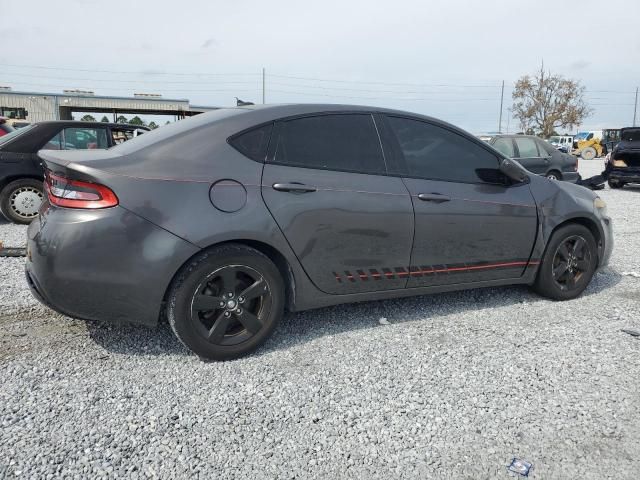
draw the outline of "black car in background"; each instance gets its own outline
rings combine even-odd
[[[44,172],[37,152],[42,149],[53,150],[62,150],[107,149],[149,130],[147,127],[112,123],[68,121],[48,121],[29,125],[17,130],[12,129],[5,135],[0,137],[0,212],[11,222],[27,224],[38,214],[39,207],[44,197],[43,184]]]
[[[626,184],[631,183],[640,184],[640,127],[630,127],[621,129],[620,134],[620,141],[616,144],[606,165],[605,170],[608,175],[608,183],[611,188],[621,188]]]
[[[535,136],[513,134],[515,135],[498,135],[491,138],[488,143],[509,158],[514,158],[528,170],[551,179],[568,181],[574,183],[579,180],[577,157],[568,154],[560,151],[547,142]]]

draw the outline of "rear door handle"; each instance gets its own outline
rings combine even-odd
[[[451,200],[452,199],[448,196],[442,194],[434,193],[423,193],[418,195],[418,198],[423,201],[428,201],[436,203],[441,203],[446,202]]]
[[[316,192],[318,188],[300,183],[293,182],[291,183],[274,183],[273,188],[278,191],[296,193],[305,193]]]

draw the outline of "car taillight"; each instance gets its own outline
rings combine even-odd
[[[81,181],[69,179],[49,172],[47,172],[45,180],[45,187],[50,203],[57,206],[69,208],[88,209],[97,209],[118,206],[118,199],[114,192],[106,186],[95,183]]]
[[[579,158],[577,157],[575,157],[575,162],[574,171],[578,172],[579,162]]]

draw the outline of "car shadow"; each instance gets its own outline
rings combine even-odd
[[[547,300],[534,293],[526,286],[509,286],[505,287],[485,288],[453,292],[334,306],[296,313],[287,313],[270,339],[250,356],[259,356],[286,349],[326,336],[331,336],[353,331],[380,327],[379,319],[385,317],[392,325],[418,321],[427,321],[434,316],[462,314],[470,311],[502,307],[525,303],[530,304]],[[111,353],[131,355],[193,355],[175,338],[167,321],[163,319],[156,328],[130,324],[113,324],[102,322],[87,322],[87,329],[92,340]],[[621,279],[621,275],[609,267],[596,275],[582,296],[595,295],[616,285]]]

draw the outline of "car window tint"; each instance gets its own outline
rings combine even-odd
[[[55,136],[50,139],[42,148],[42,149],[53,150],[61,150],[62,148],[62,133],[58,132]]]
[[[326,115],[302,118],[281,122],[274,162],[294,166],[377,174],[385,173],[386,169],[378,136],[371,114],[342,114],[340,115]]]
[[[496,156],[476,143],[460,135],[449,130],[426,122],[398,117],[387,117],[392,130],[398,140],[405,162],[409,176],[450,181],[473,183],[484,181],[486,170],[497,170],[498,160]]]
[[[555,150],[553,146],[547,142],[543,140],[539,140],[536,142],[537,144],[540,156],[545,157],[546,157],[554,153],[554,149]]]
[[[107,140],[106,130],[103,128],[81,128],[73,127],[64,129],[64,149],[68,150],[73,149],[105,149],[109,147]]]
[[[513,144],[511,138],[497,138],[493,145],[494,148],[509,158],[513,158],[515,155]]]
[[[235,148],[244,155],[255,161],[263,162],[266,156],[272,129],[272,124],[268,124],[257,128],[255,128],[231,138],[229,142]]]
[[[524,158],[537,157],[538,153],[534,139],[524,137],[520,138],[517,137],[514,139],[518,149],[520,158]]]

